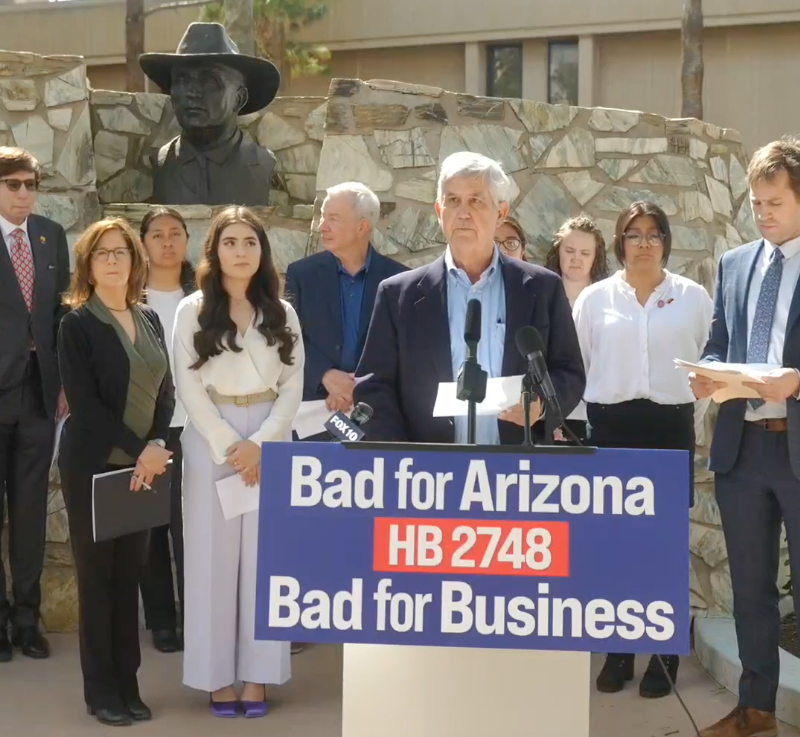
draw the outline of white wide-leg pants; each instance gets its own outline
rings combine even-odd
[[[235,472],[228,466],[214,464],[206,442],[190,422],[182,434],[183,462],[183,488],[185,596],[183,682],[189,687],[210,692],[241,682],[283,684],[291,677],[290,642],[258,641],[254,638],[257,556],[258,513],[254,512],[225,521],[214,482]],[[218,405],[221,414],[243,438],[247,438],[260,427],[272,408],[272,402],[245,407]],[[262,469],[262,474],[269,478],[269,469]]]

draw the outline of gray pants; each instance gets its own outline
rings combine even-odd
[[[746,422],[737,461],[731,472],[715,474],[716,492],[729,558],[734,600],[734,612],[739,652],[743,668],[739,689],[739,705],[774,713],[779,677],[779,639],[780,635],[779,594],[777,583],[780,547],[781,521],[785,523],[789,546],[795,611],[800,612],[800,481],[793,474],[789,462],[787,433],[768,431]]]
[[[186,686],[209,692],[243,681],[268,684],[283,684],[291,677],[290,642],[255,641],[255,619],[258,513],[254,512],[225,521],[214,482],[235,473],[228,465],[216,465],[211,458],[207,443],[190,422],[183,433],[184,473],[183,500],[185,563],[184,670],[183,681]],[[272,402],[245,407],[219,405],[220,414],[244,439],[256,431],[269,414]],[[261,472],[269,479],[267,469]]]

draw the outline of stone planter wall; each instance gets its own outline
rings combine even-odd
[[[690,120],[674,120],[637,112],[557,106],[530,101],[478,98],[434,88],[382,80],[333,80],[328,98],[279,98],[265,111],[240,120],[246,134],[275,151],[278,161],[271,207],[262,209],[279,270],[317,248],[316,217],[324,188],[348,180],[362,181],[379,193],[383,214],[374,240],[381,251],[413,267],[433,260],[445,246],[433,209],[438,165],[447,154],[460,150],[478,151],[501,161],[514,180],[512,210],[530,235],[530,258],[540,262],[556,229],[568,216],[585,210],[597,219],[609,243],[618,211],[636,199],[653,198],[670,216],[674,241],[670,268],[713,290],[717,259],[725,250],[757,237],[746,195],[747,156],[736,132]],[[161,94],[131,94],[87,89],[84,63],[79,57],[44,57],[23,53],[0,52],[0,144],[17,144],[34,152],[44,167],[38,211],[65,225],[71,244],[86,225],[104,214],[125,216],[138,226],[152,191],[150,157],[178,132],[169,100]],[[713,424],[713,409],[698,421],[697,502],[691,514],[691,602],[696,615],[731,616],[732,600],[724,541],[705,456]],[[62,498],[56,475],[51,481],[44,588],[43,624],[49,631],[70,631],[77,623],[77,599]],[[216,207],[179,207],[189,223],[191,253],[195,260]],[[780,586],[786,584],[788,553],[783,544]]]

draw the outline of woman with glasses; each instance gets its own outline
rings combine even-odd
[[[174,393],[164,332],[156,312],[140,304],[147,275],[147,259],[142,243],[123,219],[109,219],[92,224],[76,244],[73,278],[63,302],[72,309],[61,321],[58,339],[60,371],[70,411],[61,440],[59,463],[78,583],[80,651],[87,710],[104,724],[119,726],[150,719],[151,711],[140,699],[137,675],[140,664],[138,600],[140,575],[147,539],[146,531],[96,543],[93,536],[92,477],[96,474],[130,467],[132,491],[151,485],[155,476],[165,473],[172,453],[165,448],[174,407]]]
[[[652,202],[635,202],[618,216],[613,249],[622,269],[609,278],[585,288],[574,305],[574,318],[586,370],[585,397],[591,443],[600,447],[689,450],[689,473],[692,480],[695,442],[694,399],[686,373],[675,368],[674,358],[699,361],[710,329],[713,303],[703,286],[666,270],[672,243],[669,223],[664,212]],[[653,655],[638,689],[642,697],[656,698],[668,695],[677,676],[679,661],[678,655],[663,656],[664,667]],[[596,682],[599,692],[619,692],[634,675],[634,654],[609,654]],[[694,503],[691,487],[686,509]]]
[[[526,249],[527,241],[521,224],[514,218],[510,216],[506,216],[497,227],[495,233],[495,241],[500,249],[501,253],[508,257],[526,261]]]

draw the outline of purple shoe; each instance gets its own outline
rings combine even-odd
[[[239,702],[235,701],[220,702],[216,702],[209,696],[209,705],[211,714],[215,717],[220,718],[236,718],[239,713]]]
[[[269,712],[268,702],[265,700],[256,702],[246,701],[241,702],[244,712],[245,718],[258,718],[265,717]]]

